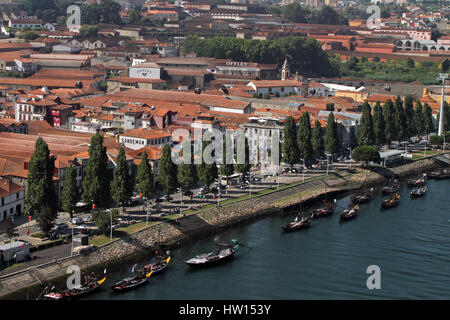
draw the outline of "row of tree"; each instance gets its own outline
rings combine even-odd
[[[358,145],[379,145],[388,144],[392,141],[403,141],[415,136],[431,133],[435,131],[433,120],[431,107],[426,103],[422,106],[421,102],[417,100],[413,109],[413,96],[407,95],[404,101],[398,96],[394,102],[389,98],[382,107],[377,101],[372,114],[372,109],[366,101],[362,107],[362,114],[358,129]],[[444,112],[444,130],[448,130],[450,123],[450,109],[447,103],[445,103]]]
[[[336,154],[340,148],[340,141],[338,133],[338,127],[332,111],[329,115],[325,136],[325,140],[323,137],[323,132],[320,121],[316,119],[313,130],[311,127],[311,120],[308,112],[304,112],[299,120],[298,129],[296,126],[295,121],[291,115],[286,119],[283,133],[284,139],[282,146],[282,161],[288,164],[292,167],[295,164],[299,164],[301,159],[306,162],[309,160],[316,159],[323,155],[326,150],[330,154]]]
[[[298,71],[304,74],[332,76],[339,74],[330,63],[328,55],[322,49],[320,44],[315,39],[295,36],[290,36],[272,40],[251,40],[228,37],[215,37],[207,39],[202,39],[195,35],[188,35],[183,44],[183,50],[185,53],[194,52],[199,56],[220,58],[221,59],[231,59],[235,61],[249,61],[261,63],[276,64],[281,66],[287,56],[291,65],[291,71]]]

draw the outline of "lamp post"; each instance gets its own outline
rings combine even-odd
[[[304,182],[305,178],[305,159],[301,159],[303,160],[302,177],[302,182]]]
[[[326,174],[328,177],[329,171],[329,155],[327,152],[327,170]]]
[[[443,134],[444,128],[444,95],[445,85],[445,81],[448,77],[448,74],[440,73],[438,78],[436,79],[442,81],[441,103],[440,110],[440,116],[439,121],[438,134],[439,136]]]
[[[112,235],[113,231],[112,224],[112,210],[110,210],[110,241],[112,241]]]
[[[72,239],[71,244],[71,256],[73,256],[73,226],[72,224],[71,233],[71,241]]]

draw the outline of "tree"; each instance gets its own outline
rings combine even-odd
[[[414,111],[414,115],[415,131],[417,135],[420,135],[425,132],[424,121],[423,110],[421,102],[418,100],[417,99],[416,104]]]
[[[378,151],[375,147],[368,145],[363,145],[356,147],[352,153],[352,159],[356,161],[365,161],[365,162],[366,167],[369,161],[375,162],[375,163],[380,161],[380,155]]]
[[[341,15],[335,10],[332,7],[328,6],[323,6],[319,11],[314,13],[313,16],[312,22],[317,24],[338,25],[348,25],[348,19]]]
[[[227,185],[228,183],[229,176],[230,176],[234,174],[234,164],[230,163],[228,163],[226,155],[226,139],[224,139],[223,146],[223,152],[222,163],[219,168],[220,174],[226,176],[227,180]]]
[[[97,36],[98,32],[98,27],[96,26],[87,25],[83,25],[80,30],[80,36],[84,38],[95,37]]]
[[[444,102],[444,131],[450,131],[450,108],[449,104],[445,101]]]
[[[118,223],[118,221],[119,213],[117,209],[113,209],[110,211],[106,211],[95,209],[92,215],[93,220],[95,224],[98,228],[101,233],[107,236],[109,236],[111,231],[111,224],[114,225]]]
[[[27,180],[26,194],[24,202],[25,210],[28,214],[35,217],[42,231],[47,234],[53,225],[53,221],[57,218],[57,204],[53,181],[54,163],[54,158],[50,156],[50,151],[45,141],[40,136],[36,141],[35,146],[35,150],[32,156],[31,156],[28,168],[29,170]]]
[[[282,147],[283,158],[282,159],[283,161],[291,166],[291,170],[293,165],[299,162],[300,154],[296,137],[296,127],[295,122],[292,116],[290,116],[286,119],[283,131],[283,135],[284,139]]]
[[[310,117],[308,112],[304,112],[301,117],[299,123],[297,138],[297,142],[299,147],[299,154],[300,158],[304,159],[305,161],[313,158],[314,153],[311,141],[311,134]]]
[[[385,132],[386,142],[389,143],[395,139],[397,138],[397,126],[395,116],[395,111],[393,103],[391,99],[388,99],[385,103],[383,107],[383,117],[385,121]]]
[[[441,66],[441,71],[444,73],[448,71],[450,67],[450,59],[449,61],[447,57],[446,59],[442,61]]]
[[[16,226],[12,220],[10,216],[7,220],[6,218],[5,232],[9,240],[10,238],[10,240],[14,237],[15,233]]]
[[[113,179],[111,186],[111,195],[115,202],[123,206],[128,202],[132,195],[132,191],[133,187],[129,173],[129,169],[127,164],[126,157],[124,149],[121,146],[119,152],[117,159],[116,167],[114,168]]]
[[[20,36],[27,41],[35,40],[35,39],[39,38],[39,36],[36,32],[32,31],[29,31],[24,33]]]
[[[245,159],[244,163],[238,164],[240,163],[235,164],[235,171],[242,174],[242,181],[244,182],[247,175],[250,171],[251,167],[250,160],[250,155],[248,141],[247,137],[243,138],[244,141]],[[237,144],[237,146],[238,151],[241,147],[242,140],[238,140]]]
[[[396,99],[394,106],[395,114],[395,122],[397,126],[397,130],[398,140],[404,140],[408,138],[409,136],[408,129],[408,125],[406,121],[406,118],[403,106],[403,102],[399,96]]]
[[[65,181],[64,186],[62,192],[62,208],[64,211],[69,213],[71,218],[73,218],[73,211],[75,210],[78,199],[78,190],[76,178],[76,171],[71,163],[65,173]]]
[[[331,112],[328,117],[327,121],[327,125],[325,137],[325,147],[328,152],[332,155],[336,154],[339,150],[340,146],[339,145],[339,141],[337,124],[335,121],[333,112]]]
[[[433,135],[431,137],[430,135],[429,144],[432,145],[437,145],[437,146],[442,144],[444,141],[444,140],[443,136]]]
[[[311,140],[314,152],[314,157],[318,158],[324,154],[325,147],[324,145],[324,141],[323,137],[321,124],[319,120],[315,120],[314,128],[312,132],[312,136]]]
[[[205,186],[209,186],[214,180],[218,178],[218,168],[215,162],[215,160],[213,163],[209,164],[205,163],[205,150],[211,143],[211,141],[202,141],[202,155],[203,159],[202,163],[198,166],[197,170],[199,179]],[[215,158],[215,154],[211,154],[211,156]],[[208,130],[207,135],[210,134]]]
[[[135,187],[138,192],[142,194],[142,196],[148,199],[154,196],[155,192],[154,187],[154,176],[152,172],[151,166],[148,159],[147,152],[144,150],[139,164],[137,170],[136,181],[136,185]]]
[[[193,156],[191,156],[191,160],[190,163],[185,163],[183,160],[181,163],[178,167],[178,179],[180,186],[184,187],[185,188],[191,188],[197,185],[199,179],[198,176],[196,167],[194,163],[193,162]],[[186,141],[188,144],[190,148],[190,141]]]
[[[106,152],[106,148],[103,144],[103,139],[99,133],[96,133],[91,139],[89,150],[89,159],[86,168],[86,173],[83,179],[83,193],[82,197],[85,202],[89,204],[94,204],[98,208],[105,208],[109,204],[110,198],[110,175],[107,168],[108,162],[108,157]]]
[[[415,63],[414,60],[409,57],[408,58],[406,62],[406,64],[409,68],[413,68],[415,67]]]
[[[404,113],[407,127],[408,137],[409,138],[415,135],[416,135],[416,131],[414,119],[413,98],[410,94],[405,97],[405,102]]]
[[[362,107],[362,114],[360,122],[358,128],[358,145],[375,145],[375,137],[373,121],[371,112],[371,108],[367,100]]]
[[[163,151],[159,166],[158,177],[158,184],[163,188],[164,193],[168,194],[172,193],[176,190],[178,186],[177,173],[177,166],[173,162],[171,158],[171,147],[167,144],[163,147]]]
[[[300,4],[295,2],[291,4],[287,5],[282,8],[282,12],[281,14],[284,20],[288,22],[303,23],[307,23],[306,15],[311,14],[309,10],[305,8],[300,6]]]
[[[424,124],[425,132],[428,136],[428,134],[435,131],[435,129],[432,116],[432,110],[430,106],[426,103],[424,105],[423,115],[424,117]]]
[[[379,146],[385,144],[386,140],[385,131],[385,123],[381,106],[379,102],[377,102],[374,109],[374,117],[373,115],[374,129],[375,143]]]

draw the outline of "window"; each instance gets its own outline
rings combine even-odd
[[[20,193],[18,193],[20,192],[16,193],[16,199],[19,199]]]

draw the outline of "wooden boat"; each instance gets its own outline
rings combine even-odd
[[[317,209],[312,212],[311,215],[312,218],[319,218],[323,217],[328,216],[334,213],[334,210],[336,206],[334,203],[333,203],[321,208]]]
[[[391,199],[384,200],[381,204],[381,208],[388,209],[392,208],[398,205],[399,203],[400,196],[397,192]]]
[[[445,170],[446,171],[440,171],[442,172],[432,174],[431,177],[437,180],[446,179],[450,179],[450,172]]]
[[[366,203],[370,201],[371,200],[371,196],[368,194],[361,194],[363,195],[359,195],[352,197],[352,202],[358,204]]]
[[[65,296],[63,291],[60,291],[56,290],[54,286],[50,287],[51,286],[46,286],[44,289],[36,299],[37,300],[52,300],[56,301],[57,300],[61,300],[65,299]]]
[[[411,192],[411,196],[412,198],[416,198],[421,197],[425,195],[427,190],[427,189],[426,185],[425,187],[419,188],[412,191]]]
[[[104,272],[105,274],[105,275],[102,279],[98,280],[90,281],[83,286],[76,288],[64,290],[64,296],[68,299],[79,298],[85,296],[94,292],[97,291],[104,282],[106,280],[106,268]]]
[[[310,226],[311,220],[310,218],[303,218],[299,221],[298,222],[296,217],[296,220],[286,225],[282,226],[283,231],[288,232],[297,231],[306,228]]]
[[[421,177],[423,178],[411,180],[408,182],[408,186],[411,187],[416,187],[424,185],[426,182],[426,176]]]
[[[145,284],[148,280],[153,272],[154,271],[150,271],[149,273],[140,274],[136,275],[133,277],[126,278],[115,283],[111,288],[113,291],[118,292],[124,292],[141,286]]]
[[[382,189],[382,193],[386,195],[393,194],[397,193],[400,187],[399,183],[394,185],[390,186],[387,186]]]
[[[170,255],[169,257],[165,258],[159,260],[155,263],[144,266],[144,268],[145,272],[149,272],[152,271],[153,273],[157,273],[162,271],[166,269],[171,259]]]
[[[213,252],[201,254],[194,257],[190,259],[185,261],[185,263],[192,267],[206,267],[226,262],[232,259],[235,253],[238,246],[236,241],[233,239],[231,244],[216,244],[219,249]]]
[[[340,219],[342,221],[347,221],[356,218],[358,214],[359,209],[359,205],[355,205],[352,209],[346,209],[342,214],[341,212]]]

